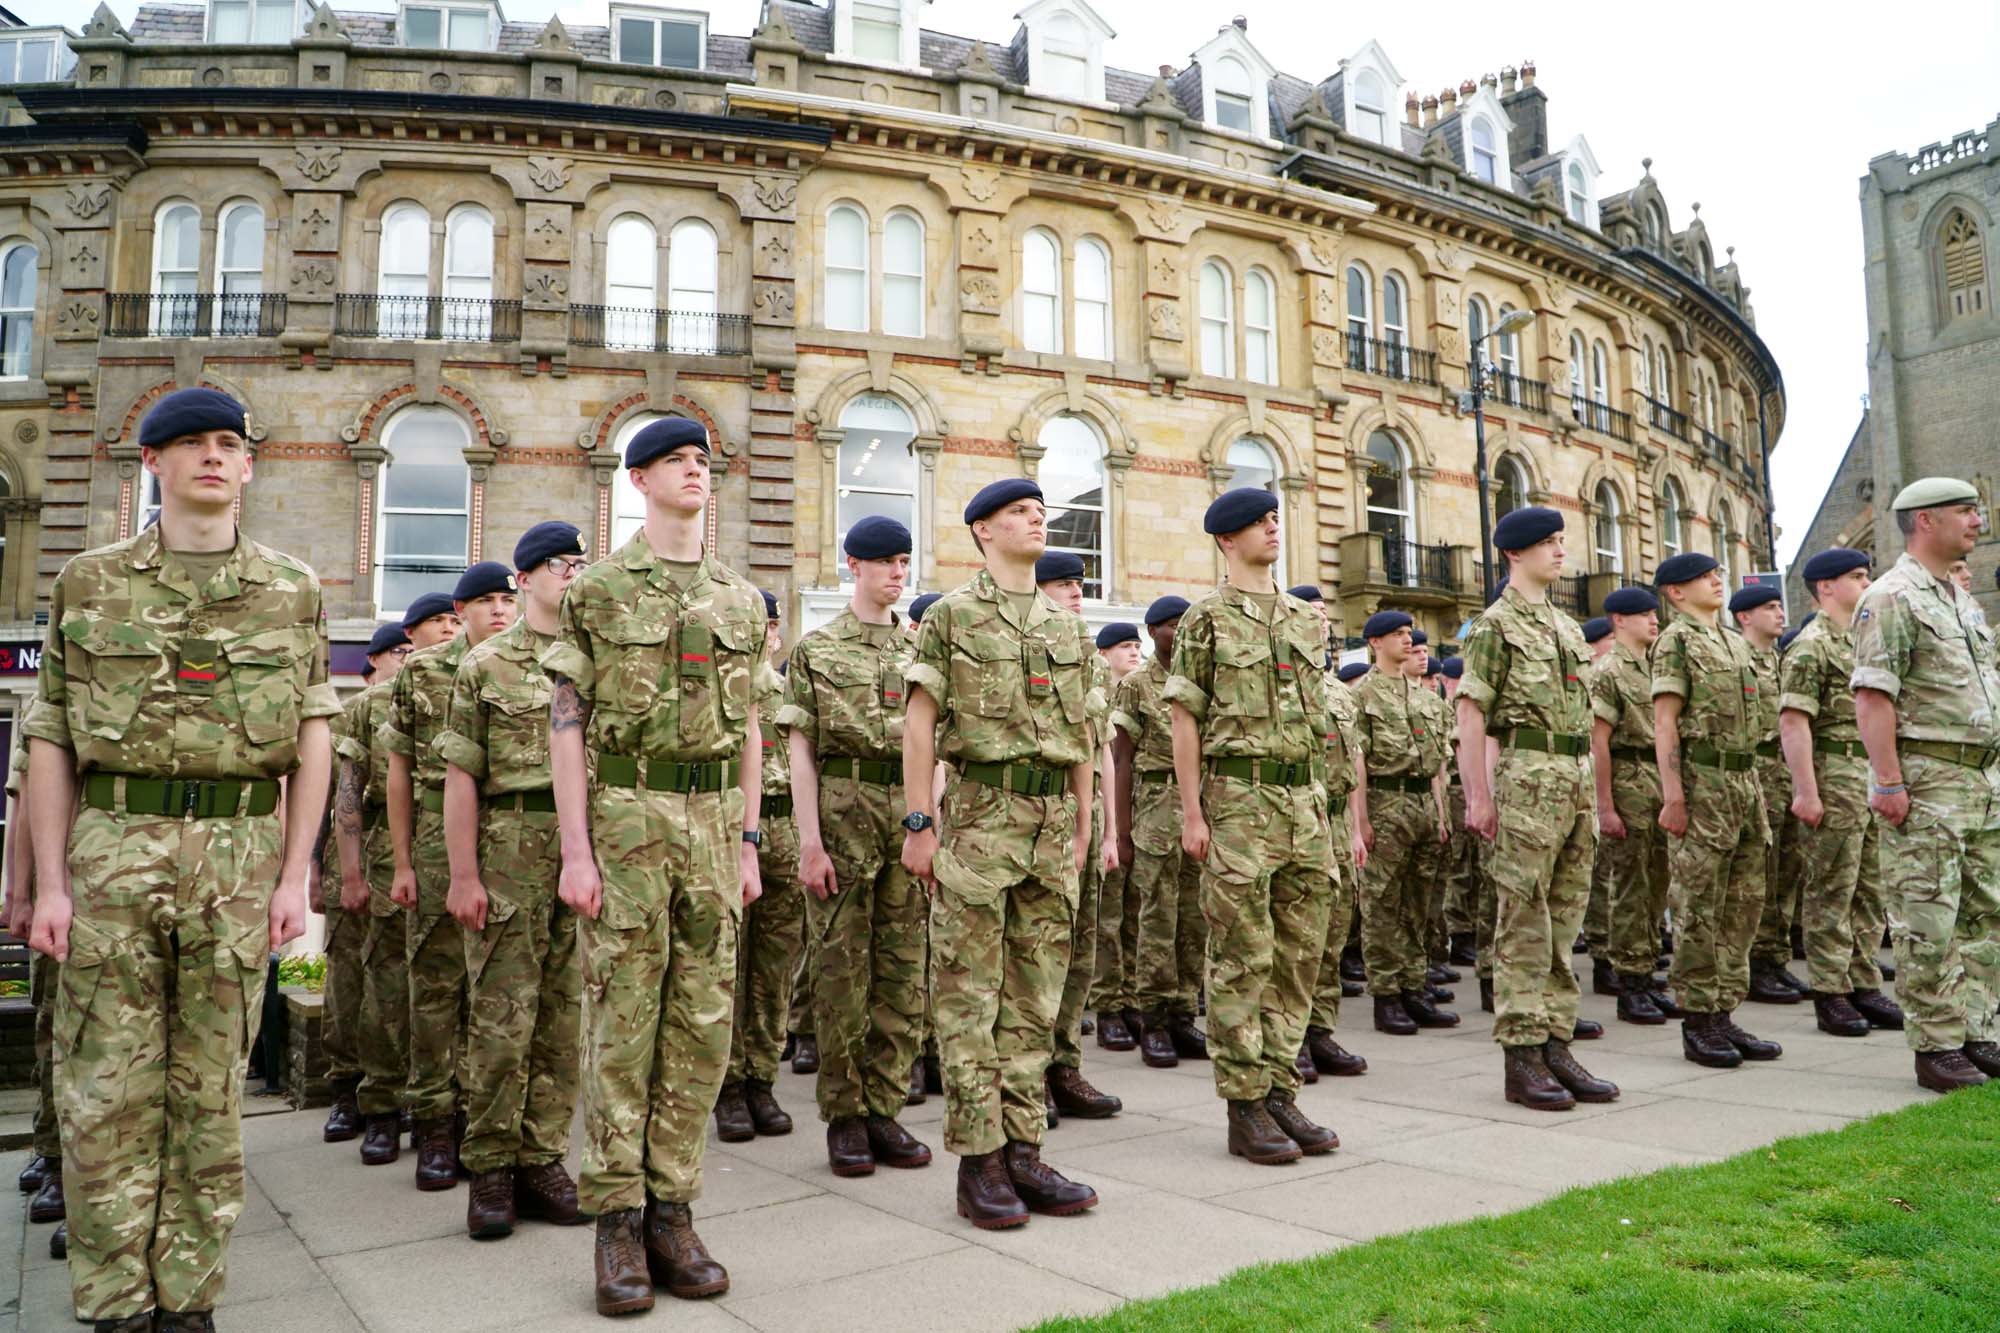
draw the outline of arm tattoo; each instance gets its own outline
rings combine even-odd
[[[340,765],[334,804],[335,822],[343,833],[360,834],[363,787],[360,765],[350,760],[343,760]]]
[[[1667,756],[1668,769],[1678,778],[1682,775],[1681,748],[1677,739],[1670,747]]]
[[[558,733],[581,728],[589,719],[590,709],[583,701],[574,683],[565,677],[558,676],[553,679],[553,690],[551,702],[551,730]]]

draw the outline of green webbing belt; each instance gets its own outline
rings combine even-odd
[[[222,780],[162,779],[140,777],[99,770],[86,775],[83,785],[83,803],[93,808],[110,811],[119,810],[118,783],[124,783],[122,809],[128,814],[176,817],[219,818],[268,815],[277,808],[279,784],[271,779]]]

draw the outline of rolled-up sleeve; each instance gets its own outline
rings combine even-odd
[[[1906,602],[1891,593],[1876,594],[1865,594],[1854,623],[1855,667],[1850,683],[1853,689],[1874,689],[1894,698],[1899,697],[1903,677],[1907,673],[1915,640],[1915,619]]]
[[[595,684],[594,655],[588,631],[582,627],[579,610],[583,598],[580,589],[572,585],[561,601],[555,640],[540,653],[539,662],[548,674],[563,678],[577,691],[583,703],[592,704]]]
[[[1175,635],[1174,652],[1163,694],[1169,703],[1179,704],[1198,720],[1204,720],[1212,698],[1214,651],[1214,619],[1206,605],[1191,609],[1185,614]]]
[[[36,697],[22,724],[23,736],[46,741],[73,752],[67,709],[68,692],[63,638],[60,629],[65,613],[66,589],[64,577],[58,576],[52,593],[48,632],[44,643],[38,675]]]
[[[1691,694],[1688,660],[1688,636],[1684,622],[1669,627],[1659,638],[1654,649],[1651,694],[1656,698],[1665,695],[1675,695],[1687,700]]]
[[[950,671],[949,610],[942,604],[934,604],[920,625],[916,649],[912,662],[905,670],[906,684],[912,688],[921,688],[934,699],[941,717],[948,710],[950,703]]]
[[[483,673],[477,662],[466,662],[456,675],[448,704],[444,730],[433,740],[434,752],[448,764],[464,771],[477,779],[485,779],[488,768],[487,744],[488,715],[480,690]]]
[[[1489,713],[1506,681],[1507,653],[1503,636],[1490,618],[1483,617],[1469,630],[1461,650],[1463,667],[1460,686],[1455,697],[1468,700],[1483,714]]]

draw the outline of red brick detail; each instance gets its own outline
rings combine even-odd
[[[946,436],[943,442],[942,453],[991,457],[1012,457],[1016,451],[1012,441],[955,436]]]
[[[124,439],[131,434],[138,420],[146,408],[165,394],[176,388],[175,381],[168,379],[152,387],[138,397],[115,432],[99,444],[104,445]]]

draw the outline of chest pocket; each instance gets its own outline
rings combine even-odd
[[[1286,679],[1295,680],[1295,695],[1306,718],[1318,719],[1327,712],[1325,677],[1321,664],[1323,652],[1316,632],[1294,630],[1285,641],[1289,651],[1289,669],[1280,672],[1281,686]]]
[[[955,635],[950,666],[952,707],[959,712],[992,719],[1010,718],[1017,700],[1025,696],[1025,684],[1020,644],[1007,636],[989,632],[969,631]]]
[[[1084,722],[1090,683],[1090,672],[1080,644],[1072,637],[1066,635],[1048,642],[1047,648],[1053,687],[1067,720],[1072,723]]]
[[[168,645],[164,636],[145,624],[84,611],[67,613],[59,626],[67,645],[64,661],[70,693],[71,724],[100,739],[119,740],[125,736],[156,675],[162,672]]]
[[[1261,634],[1255,639],[1218,639],[1214,649],[1214,682],[1210,711],[1217,716],[1268,717],[1272,710],[1272,680],[1275,670],[1271,645]]]
[[[1501,633],[1510,650],[1508,687],[1544,691],[1566,684],[1561,678],[1570,667],[1561,648],[1546,635],[1533,628],[1509,625]]]
[[[671,629],[667,623],[635,614],[630,608],[593,608],[584,619],[587,630],[599,646],[596,653],[598,676],[593,694],[593,706],[619,712],[643,712],[652,707],[658,697]]]
[[[1982,635],[1983,629],[1964,630],[1951,610],[1912,598],[1910,606],[1919,627],[1919,637],[1913,657],[1913,675],[1919,675],[1928,683],[1952,689],[1969,689],[1973,684],[1974,665],[1968,635]]]
[[[531,683],[524,681],[513,689],[505,690],[489,687],[482,690],[481,701],[488,710],[488,730],[487,745],[489,770],[498,764],[517,769],[540,767],[548,762],[549,709],[551,690],[545,678],[538,677]]]
[[[288,627],[233,639],[222,645],[227,658],[241,726],[251,745],[266,746],[296,739],[299,727],[299,704],[307,668],[305,635],[298,628]]]

